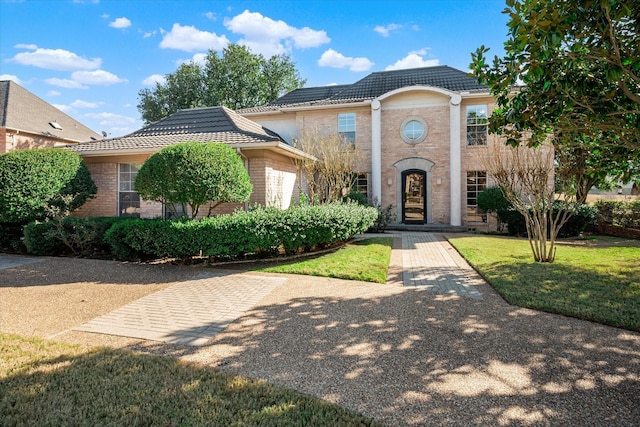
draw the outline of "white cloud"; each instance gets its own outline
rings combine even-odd
[[[332,49],[329,49],[324,52],[318,61],[318,65],[322,67],[341,68],[347,68],[351,71],[358,72],[370,70],[374,63],[365,57],[346,57],[340,53]]]
[[[84,84],[95,85],[109,85],[127,82],[127,79],[122,79],[117,76],[116,75],[103,70],[97,70],[93,71],[76,71],[72,73],[72,77],[73,81]]]
[[[204,16],[208,19],[214,21],[218,20],[217,19],[217,15],[213,12],[209,11],[205,13],[204,12]]]
[[[429,48],[424,48],[412,51],[411,51],[407,54],[410,55],[414,54],[422,56],[426,54],[431,49]]]
[[[101,16],[101,18],[106,19],[110,18],[110,15],[107,13],[103,13]]]
[[[7,74],[0,74],[0,80],[8,80],[13,81],[18,84],[22,85],[22,81],[15,75]]]
[[[293,27],[281,20],[276,21],[259,13],[246,10],[244,12],[230,19],[226,18],[224,22],[225,27],[234,33],[244,35],[238,43],[249,47],[253,52],[269,57],[276,54],[288,53],[292,46],[299,49],[315,47],[331,42],[324,30],[314,30],[308,27],[299,28]]]
[[[109,26],[113,28],[123,29],[131,26],[131,21],[125,17],[120,17],[109,23]]]
[[[47,93],[47,96],[53,97],[60,96],[61,94],[60,92],[53,90],[52,90]]]
[[[88,87],[78,82],[71,80],[67,79],[53,78],[49,78],[44,80],[48,84],[55,86],[66,88],[75,89],[88,89]]]
[[[187,59],[179,59],[175,61],[177,66],[184,64],[194,63],[198,65],[203,66],[205,65],[207,56],[209,54],[205,53],[195,53],[191,58]]]
[[[145,32],[144,31],[143,38],[148,38],[153,36],[157,34],[159,32],[156,30],[154,30],[149,32]]]
[[[57,109],[66,113],[68,113],[72,112],[73,109],[70,106],[61,104],[51,104]]]
[[[89,102],[77,99],[73,102],[70,105],[75,108],[96,108],[103,104],[103,102]]]
[[[170,31],[164,35],[163,39],[160,44],[160,48],[181,50],[190,52],[207,50],[209,49],[216,50],[220,50],[226,47],[230,42],[224,35],[219,36],[214,33],[199,30],[192,26],[185,26],[175,23]]]
[[[381,26],[379,25],[374,28],[374,31],[378,33],[384,37],[388,37],[389,36],[391,31],[394,31],[399,29],[402,28],[402,25],[392,23],[386,26]]]
[[[149,76],[142,81],[142,84],[146,86],[155,86],[156,83],[164,84],[166,82],[166,78],[162,75],[158,74],[154,74]]]
[[[105,112],[99,113],[90,113],[84,114],[84,117],[99,121],[100,126],[126,126],[136,122],[136,119],[118,114]]]
[[[60,71],[77,70],[93,70],[99,68],[102,62],[101,58],[94,58],[90,60],[79,56],[72,52],[61,49],[49,49],[37,48],[32,52],[22,52],[17,54],[9,60],[24,65],[29,65],[41,68]]]
[[[15,45],[14,48],[19,49],[21,49],[34,50],[38,48],[37,45],[33,44],[25,44],[21,43]]]
[[[407,56],[399,60],[395,63],[386,67],[385,71],[404,69],[414,68],[435,66],[439,65],[439,59],[433,59],[425,60],[420,54],[416,53],[409,53]],[[422,55],[425,53],[421,53]]]

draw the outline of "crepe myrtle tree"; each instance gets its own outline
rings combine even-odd
[[[342,200],[344,196],[350,193],[355,185],[358,172],[364,158],[362,153],[354,144],[347,141],[335,133],[323,134],[314,128],[303,133],[297,141],[298,147],[313,157],[298,160],[297,163],[306,180],[310,199],[314,203],[329,203]]]
[[[252,190],[252,185],[241,158],[230,146],[220,142],[209,143],[197,142],[186,142],[164,148],[150,157],[139,170],[135,182],[135,189],[143,199],[164,202],[174,215],[179,216],[174,206],[178,205],[182,207],[182,212],[187,212],[186,206],[190,206],[192,219],[197,216],[202,206],[209,204],[207,216],[211,216],[214,208],[222,203],[232,203],[248,201]]]

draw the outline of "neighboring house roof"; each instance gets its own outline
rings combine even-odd
[[[239,111],[241,114],[274,111],[278,110],[284,107],[297,107],[353,103],[368,100],[372,100],[384,94],[400,88],[417,85],[438,87],[455,92],[488,92],[488,87],[479,83],[476,78],[469,76],[466,72],[447,66],[426,67],[379,72],[375,72],[350,85],[342,85],[296,89],[273,102],[265,106],[244,109]]]
[[[167,146],[183,142],[223,142],[239,148],[251,148],[274,147],[288,151],[297,155],[305,155],[289,145],[277,134],[225,107],[218,106],[181,110],[157,122],[148,125],[137,131],[122,137],[78,144],[69,148],[83,155],[100,155],[146,153],[156,151]]]
[[[14,81],[0,81],[0,127],[70,142],[79,142],[94,139],[102,139],[101,135],[93,131],[55,107],[23,88]]]

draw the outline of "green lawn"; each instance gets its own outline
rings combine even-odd
[[[557,313],[628,329],[640,332],[640,245],[638,241],[603,237],[590,240],[560,243],[557,248],[556,262],[550,264],[533,262],[527,239],[489,236],[453,237],[450,242],[510,304]]]
[[[316,276],[339,278],[351,280],[358,280],[384,284],[386,281],[392,246],[392,237],[381,237],[379,238],[372,238],[355,241],[334,252],[313,258],[293,261],[269,267],[257,269],[257,271],[297,274]]]
[[[0,334],[0,425],[96,425],[201,426],[205,425],[232,426],[376,426],[372,420],[321,400],[258,381],[219,371],[179,362],[173,359],[109,349],[90,349],[31,338]]]

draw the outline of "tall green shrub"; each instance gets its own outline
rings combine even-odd
[[[179,220],[175,221],[138,219],[120,222],[111,227],[105,235],[105,241],[111,245],[113,254],[121,258],[152,257],[162,257],[185,258],[201,255],[217,258],[261,257],[275,254],[281,251],[289,254],[314,248],[321,248],[350,238],[367,230],[374,222],[378,215],[377,208],[362,206],[354,203],[346,204],[337,203],[326,205],[299,206],[283,211],[272,208],[260,208],[247,212],[239,211],[231,215],[223,215],[199,220]]]
[[[86,166],[77,153],[68,150],[53,148],[14,151],[0,155],[0,222],[11,223],[20,223],[52,216],[57,212],[69,212],[79,207],[89,199],[95,196],[97,189]]]
[[[207,216],[211,215],[212,209],[221,203],[243,202],[248,200],[252,190],[249,176],[239,155],[230,147],[223,143],[187,142],[166,147],[153,155],[145,162],[138,172],[135,183],[136,190],[143,199],[165,202],[171,210],[175,204],[182,206],[185,213],[187,204],[191,209],[192,217],[196,217],[201,206],[211,203]]]

